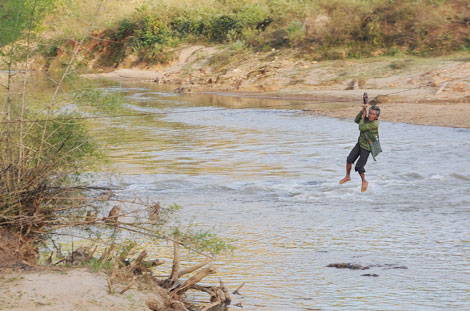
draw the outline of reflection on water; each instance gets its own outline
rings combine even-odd
[[[375,162],[371,160],[366,166],[370,187],[366,195],[360,193],[360,179],[355,174],[351,183],[339,186],[338,181],[344,174],[345,158],[359,135],[354,122],[306,115],[300,110],[285,110],[287,102],[211,95],[177,95],[145,84],[134,88],[109,89],[126,93],[129,110],[166,113],[155,116],[106,120],[95,125],[98,139],[109,148],[115,170],[122,174],[122,193],[154,198],[165,204],[180,203],[189,219],[210,227],[217,223],[222,236],[237,238],[235,255],[222,259],[219,274],[231,289],[246,281],[242,297],[236,297],[248,310],[470,310],[470,225],[470,159],[470,132],[457,129],[386,123],[381,124],[380,130],[384,151]],[[366,271],[379,277],[365,277],[361,271],[326,268],[329,263],[348,262],[364,265],[399,265],[409,269],[392,269],[374,267]],[[279,104],[282,109],[262,109]]]

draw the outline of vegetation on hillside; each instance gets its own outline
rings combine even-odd
[[[141,61],[165,63],[172,59],[172,50],[181,44],[198,43],[229,45],[236,50],[244,48],[256,51],[273,49],[295,48],[300,56],[311,59],[335,59],[381,55],[409,54],[426,56],[437,55],[470,48],[470,6],[466,0],[274,0],[205,0],[201,1],[189,0],[171,1],[140,1],[134,11],[124,18],[110,22],[88,39],[90,54],[100,54],[100,66],[116,65],[128,55],[136,55]],[[53,47],[64,46],[64,36],[55,37]],[[48,48],[48,55],[54,57],[61,53],[57,48]]]
[[[56,0],[2,0],[0,4],[0,48],[5,45],[9,44],[21,38],[23,33],[31,26],[35,28],[38,24],[46,15],[51,13],[53,9],[53,2]]]

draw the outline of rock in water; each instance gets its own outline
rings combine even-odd
[[[334,267],[339,269],[343,269],[360,270],[366,270],[370,268],[367,266],[363,266],[358,264],[344,263],[332,263],[334,264],[330,264],[326,267]]]

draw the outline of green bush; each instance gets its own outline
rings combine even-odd
[[[294,21],[290,23],[289,23],[287,27],[288,37],[290,42],[294,44],[300,43],[305,40],[304,24],[298,21]]]
[[[168,42],[168,39],[171,33],[168,27],[164,21],[153,15],[146,15],[141,22],[140,28],[136,29],[135,35],[143,44],[146,47],[152,46],[156,43],[160,44],[164,44]]]
[[[469,48],[470,12],[467,0],[322,0],[203,0],[196,2],[189,0],[181,0],[176,2],[162,0],[161,2],[139,8],[134,15],[121,21],[114,30],[110,38],[122,42],[110,48],[119,51],[109,57],[108,65],[118,63],[129,50],[148,61],[167,62],[171,59],[171,48],[186,42],[211,42],[231,45],[238,41],[243,42],[243,46],[259,50],[294,47],[302,49],[301,54],[313,58],[325,59],[351,57],[362,57],[385,54],[389,55],[404,54],[434,55]],[[233,46],[237,49],[242,46],[238,43]]]
[[[180,15],[182,16],[176,16],[170,23],[171,30],[180,38],[184,38],[191,34],[197,33],[200,34],[202,29],[201,24],[197,22],[186,16]]]
[[[39,48],[40,48],[41,53],[47,57],[45,58],[54,58],[58,56],[59,47],[63,44],[63,41],[51,41],[49,44],[40,46]]]
[[[134,22],[129,21],[128,19],[125,19],[120,22],[115,35],[114,38],[117,40],[121,40],[126,38],[134,34],[138,27],[138,25]]]
[[[278,29],[271,33],[269,44],[272,48],[280,48],[289,46],[290,42],[289,33],[287,30],[283,29]]]
[[[239,20],[236,19],[236,16],[223,15],[217,16],[212,19],[209,26],[208,36],[209,40],[217,42],[223,42],[227,40],[227,37],[230,32],[240,33],[243,27]]]
[[[0,49],[4,46],[12,43],[21,38],[28,30],[31,25],[33,29],[38,26],[43,18],[52,10],[55,0],[2,0],[0,3]],[[34,18],[31,17],[34,7]]]
[[[81,121],[72,119],[75,117],[79,117],[79,115],[69,114],[60,114],[53,117],[60,120],[48,122],[46,126],[47,147],[41,155],[44,162],[53,159],[57,159],[61,163],[56,165],[59,170],[61,166],[68,166],[67,170],[72,171],[80,172],[80,170],[88,165],[93,165],[94,160],[101,157],[101,153],[98,149],[97,145],[90,136],[86,127]],[[31,132],[25,144],[32,146],[36,145],[41,141],[42,131]]]
[[[237,40],[231,44],[231,49],[235,51],[241,51],[244,47],[244,42],[240,40]]]
[[[240,9],[240,10],[236,12],[237,19],[244,28],[255,28],[258,24],[267,19],[270,18],[271,14],[269,7],[260,3],[253,3],[251,4],[247,4]]]

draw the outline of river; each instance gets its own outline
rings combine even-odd
[[[344,185],[337,184],[344,175],[345,158],[357,140],[358,130],[353,120],[342,120],[306,114],[299,105],[287,110],[287,101],[212,95],[177,95],[153,84],[135,84],[105,89],[110,92],[126,93],[127,108],[136,112],[165,113],[142,118],[118,118],[102,120],[96,133],[99,141],[108,148],[114,171],[120,173],[120,195],[130,194],[157,200],[166,205],[177,203],[183,206],[182,216],[204,228],[215,228],[221,236],[235,239],[236,252],[219,258],[219,275],[232,290],[245,281],[243,296],[234,298],[248,310],[470,310],[470,130],[381,122],[380,129],[383,152],[375,163],[371,158],[366,166],[369,189],[365,194],[360,192],[360,177],[353,172],[352,181]],[[374,266],[367,270],[329,269],[328,264],[342,262]]]

